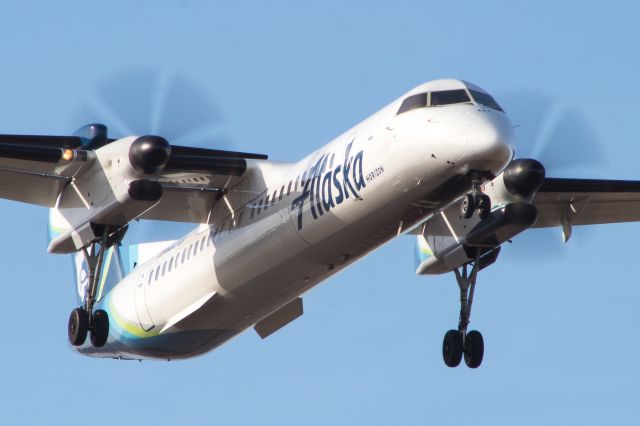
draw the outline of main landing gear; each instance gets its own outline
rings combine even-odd
[[[110,236],[108,227],[106,227],[101,241],[96,241],[83,248],[83,252],[88,266],[88,285],[86,289],[83,306],[73,310],[70,315],[68,325],[68,335],[70,343],[74,346],[79,346],[85,343],[87,335],[90,335],[90,340],[93,346],[97,347],[101,347],[105,345],[107,341],[109,333],[109,320],[107,312],[103,310],[93,310],[96,298],[105,251],[114,244],[121,240],[124,235],[126,228],[122,231],[118,231]]]
[[[482,262],[480,255],[481,249],[477,248],[474,262],[470,272],[468,270],[469,265],[465,265],[458,269],[454,270],[460,291],[460,316],[457,330],[449,330],[445,335],[443,342],[443,357],[445,364],[449,367],[457,367],[460,363],[464,354],[465,364],[470,368],[476,368],[480,366],[482,362],[484,353],[484,341],[481,333],[475,330],[467,331],[468,326],[470,319],[471,310],[477,275],[478,271],[484,266],[488,266]]]

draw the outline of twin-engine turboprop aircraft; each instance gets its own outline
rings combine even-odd
[[[269,162],[266,155],[178,146],[159,136],[132,136],[110,140],[105,125],[87,125],[74,136],[32,136],[0,135],[0,197],[51,208],[49,253],[71,253],[75,256],[79,305],[70,315],[68,330],[70,342],[78,352],[91,356],[130,359],[158,358],[165,359],[187,358],[210,351],[252,325],[263,339],[303,314],[303,293],[399,234],[417,234],[417,274],[454,273],[460,290],[460,318],[458,327],[447,332],[442,346],[445,365],[455,368],[463,359],[471,369],[480,366],[485,351],[481,333],[468,330],[477,273],[497,260],[501,244],[531,227],[560,227],[567,240],[574,225],[640,220],[640,182],[547,178],[542,164],[534,159],[513,159],[511,120],[492,96],[478,87],[460,80],[437,80],[420,85],[348,131],[296,163]],[[197,228],[177,241],[125,244],[128,224],[136,219],[198,223]]]

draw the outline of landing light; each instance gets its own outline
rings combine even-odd
[[[65,149],[63,150],[62,159],[68,161],[69,161],[73,160],[74,156],[74,151],[70,149]]]

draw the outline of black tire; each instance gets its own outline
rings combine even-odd
[[[489,196],[483,194],[479,194],[477,201],[477,208],[478,216],[482,221],[488,218],[491,212],[491,202]]]
[[[473,194],[466,194],[463,198],[461,204],[461,214],[463,218],[467,219],[471,218],[476,207],[476,203]]]
[[[463,352],[463,342],[461,333],[457,330],[449,330],[445,335],[443,342],[443,346],[442,350],[443,354],[443,358],[446,365],[451,368],[456,367],[460,364],[462,358]]]
[[[109,320],[107,312],[103,310],[96,310],[94,313],[93,318],[90,337],[92,345],[95,347],[101,347],[105,345],[107,341],[109,333]]]
[[[85,341],[87,336],[89,325],[88,313],[83,308],[76,308],[71,312],[68,323],[68,336],[70,343],[74,346],[81,346]]]
[[[476,368],[480,366],[482,362],[484,353],[484,348],[483,335],[478,331],[474,330],[467,333],[465,341],[464,355],[465,363],[469,368]]]

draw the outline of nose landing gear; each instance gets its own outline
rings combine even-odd
[[[480,366],[482,362],[484,353],[484,343],[482,335],[478,330],[467,331],[469,323],[477,275],[478,271],[484,266],[489,266],[481,260],[481,248],[476,248],[476,256],[469,274],[468,268],[469,264],[463,266],[459,269],[454,270],[460,293],[460,314],[458,328],[457,330],[450,330],[445,334],[442,351],[445,364],[449,367],[458,367],[464,355],[465,364],[470,368],[476,368]]]
[[[472,185],[473,189],[472,192],[465,195],[462,200],[461,207],[461,213],[464,219],[470,219],[473,215],[473,213],[477,211],[478,216],[481,220],[485,220],[491,214],[491,202],[489,196],[483,193],[481,188],[483,177],[486,175],[477,171],[472,177]]]

